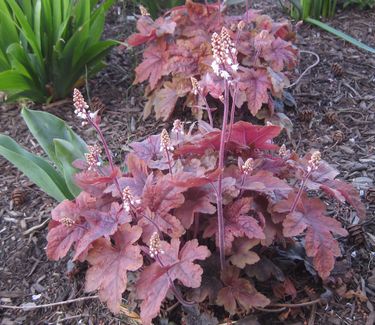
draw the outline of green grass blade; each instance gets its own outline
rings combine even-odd
[[[375,48],[369,46],[361,42],[345,33],[330,26],[318,20],[308,17],[305,21],[312,24],[317,26],[330,33],[341,38],[346,41],[360,48],[373,54],[375,54]]]

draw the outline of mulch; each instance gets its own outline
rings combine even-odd
[[[324,159],[340,170],[340,177],[356,185],[368,209],[367,221],[360,221],[352,210],[345,207],[329,206],[330,213],[341,221],[346,228],[352,229],[348,238],[341,240],[344,254],[337,264],[331,282],[323,284],[316,279],[309,279],[306,272],[292,274],[293,279],[298,285],[298,296],[294,302],[306,302],[310,294],[328,292],[333,296],[324,304],[316,304],[298,308],[284,308],[279,312],[255,311],[251,317],[238,324],[372,324],[374,319],[375,289],[375,218],[375,192],[374,188],[375,154],[375,56],[360,50],[325,32],[309,25],[302,25],[296,38],[299,49],[315,52],[320,57],[320,63],[304,76],[292,91],[298,107],[286,108],[284,112],[293,122],[294,128],[290,139],[285,135],[278,140],[302,154],[312,149],[319,149]],[[0,156],[0,304],[16,306],[29,303],[48,304],[86,296],[84,292],[84,264],[72,267],[69,256],[57,262],[48,261],[44,251],[46,244],[47,226],[51,210],[56,205],[55,201],[42,192],[10,164]],[[152,119],[142,120],[143,96],[143,86],[132,86],[133,71],[139,59],[139,49],[128,51],[113,49],[108,58],[109,66],[87,84],[91,95],[99,97],[104,104],[103,117],[103,130],[118,162],[122,162],[131,141],[144,139],[148,135],[171,125]],[[0,324],[131,324],[136,322],[125,314],[113,315],[96,298],[77,302],[27,311],[22,310],[0,309]],[[350,8],[337,14],[328,23],[375,47],[375,10],[361,11]],[[35,153],[42,153],[41,149],[29,133],[19,114],[21,106],[1,104],[0,109],[0,132],[8,135]],[[118,6],[111,11],[106,28],[106,36],[123,40],[131,31],[126,16],[130,14],[128,8]],[[67,121],[88,143],[95,140],[93,132],[82,128],[74,116],[71,103],[44,108]],[[262,8],[274,18],[286,17],[276,2],[271,0],[263,1],[258,0],[252,5],[257,9]],[[315,57],[302,52],[300,66],[293,74],[293,80],[315,61]],[[187,121],[192,120],[187,111],[183,118]]]

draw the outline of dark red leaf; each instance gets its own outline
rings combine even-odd
[[[78,187],[94,196],[101,196],[104,190],[108,185],[113,183],[115,177],[120,177],[122,172],[116,167],[112,172],[112,169],[108,167],[103,167],[105,168],[101,168],[101,172],[100,175],[97,171],[91,170],[93,171],[86,170],[74,175],[74,179]]]
[[[259,281],[264,282],[268,280],[273,276],[279,281],[285,281],[285,277],[281,269],[272,262],[272,261],[265,257],[262,257],[259,262],[258,262],[253,265],[247,265],[245,269],[246,274],[250,277],[254,277],[255,276]]]
[[[226,148],[230,151],[252,149],[274,150],[279,147],[271,142],[272,139],[279,135],[281,128],[276,126],[262,126],[254,125],[250,123],[242,121],[239,121],[233,125],[231,134]],[[202,155],[208,150],[218,151],[220,147],[221,130],[206,133],[200,138],[182,146],[176,150],[175,154],[180,155],[184,155],[195,154]]]

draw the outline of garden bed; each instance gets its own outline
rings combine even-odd
[[[309,302],[326,290],[330,295],[324,304],[307,304],[303,307],[282,308],[276,313],[257,310],[241,324],[349,324],[364,324],[374,319],[375,315],[371,310],[375,301],[375,275],[372,271],[375,257],[375,195],[369,196],[368,188],[374,188],[375,156],[375,57],[354,47],[318,29],[305,25],[300,28],[297,40],[298,49],[315,52],[320,57],[320,63],[304,76],[292,91],[297,103],[296,109],[288,109],[285,113],[293,121],[294,129],[291,139],[283,135],[286,145],[301,154],[313,148],[320,150],[324,159],[341,171],[340,178],[357,185],[368,208],[367,218],[358,236],[353,231],[349,237],[341,240],[344,255],[337,263],[330,281],[324,284],[301,269],[288,275],[295,284],[298,294],[291,304]],[[51,210],[57,203],[40,191],[5,160],[0,158],[1,175],[0,180],[0,298],[3,305],[19,306],[24,303],[49,304],[87,296],[84,292],[84,265],[72,268],[68,257],[58,262],[48,261],[45,253],[47,226]],[[143,93],[142,86],[132,87],[133,71],[137,61],[137,50],[129,52],[113,49],[109,57],[109,65],[98,77],[89,82],[90,95],[100,97],[105,106],[102,115],[103,130],[118,161],[122,161],[131,141],[139,141],[169,125],[151,118],[142,121]],[[29,311],[6,309],[0,309],[1,324],[53,324],[59,321],[65,324],[75,324],[81,321],[88,324],[137,323],[125,314],[114,315],[96,298]],[[329,23],[368,44],[375,45],[375,14],[374,10],[365,12],[349,9],[336,15]],[[19,113],[19,107],[2,105],[0,109],[0,132],[7,134],[23,145],[38,153],[42,152],[26,128]],[[45,108],[67,121],[87,142],[94,141],[94,134],[82,128],[73,113],[73,106],[69,103]],[[107,36],[122,39],[131,32],[123,27],[130,25],[123,20],[128,13],[119,15],[115,7],[108,18]],[[333,206],[328,209],[347,228],[358,221],[353,211]],[[274,18],[284,16],[275,1],[255,1],[254,8],[261,9]],[[169,320],[179,322],[182,311],[178,306],[172,310],[173,303],[162,308],[162,317],[167,317],[166,310],[170,307]],[[315,57],[302,52],[301,64],[292,79],[314,62]],[[187,110],[185,115],[179,112],[179,118],[187,123],[193,122]],[[24,200],[18,205],[14,204],[17,199]],[[190,324],[202,324],[198,320]]]

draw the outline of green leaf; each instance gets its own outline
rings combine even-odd
[[[27,19],[27,16],[23,13],[21,9],[15,0],[7,0],[7,1],[18,21],[20,25],[20,29],[22,30],[22,34],[30,45],[34,52],[37,56],[40,67],[44,67],[43,62],[43,57],[41,51],[41,50],[38,45],[38,42],[34,33]]]
[[[81,191],[75,184],[73,176],[79,171],[73,167],[72,164],[74,161],[82,157],[82,154],[69,142],[65,140],[59,139],[54,139],[55,152],[58,159],[62,167],[64,178],[67,186],[72,194],[73,194],[76,198]]]
[[[43,159],[31,153],[24,149],[8,136],[4,135],[0,135],[0,154],[14,165],[46,193],[59,201],[66,199],[72,199],[74,198],[66,186],[64,180],[60,174],[56,172],[56,170]]]
[[[367,45],[348,35],[343,32],[332,27],[324,23],[312,18],[307,18],[306,21],[321,28],[326,31],[329,32],[334,35],[339,37],[348,42],[356,46],[373,54],[375,54],[375,48],[373,48]]]
[[[30,79],[18,72],[13,70],[8,70],[6,71],[0,72],[0,90],[5,92],[9,95],[7,100],[15,100],[21,98],[29,98],[35,101],[39,101],[43,102],[46,98],[44,93],[40,92],[40,91]]]
[[[55,151],[54,139],[60,139],[65,140],[72,144],[81,155],[76,158],[83,158],[86,151],[87,153],[87,147],[85,142],[61,119],[49,113],[40,111],[30,110],[26,108],[23,108],[21,114],[31,132],[52,161],[53,161],[62,172],[63,168]]]

